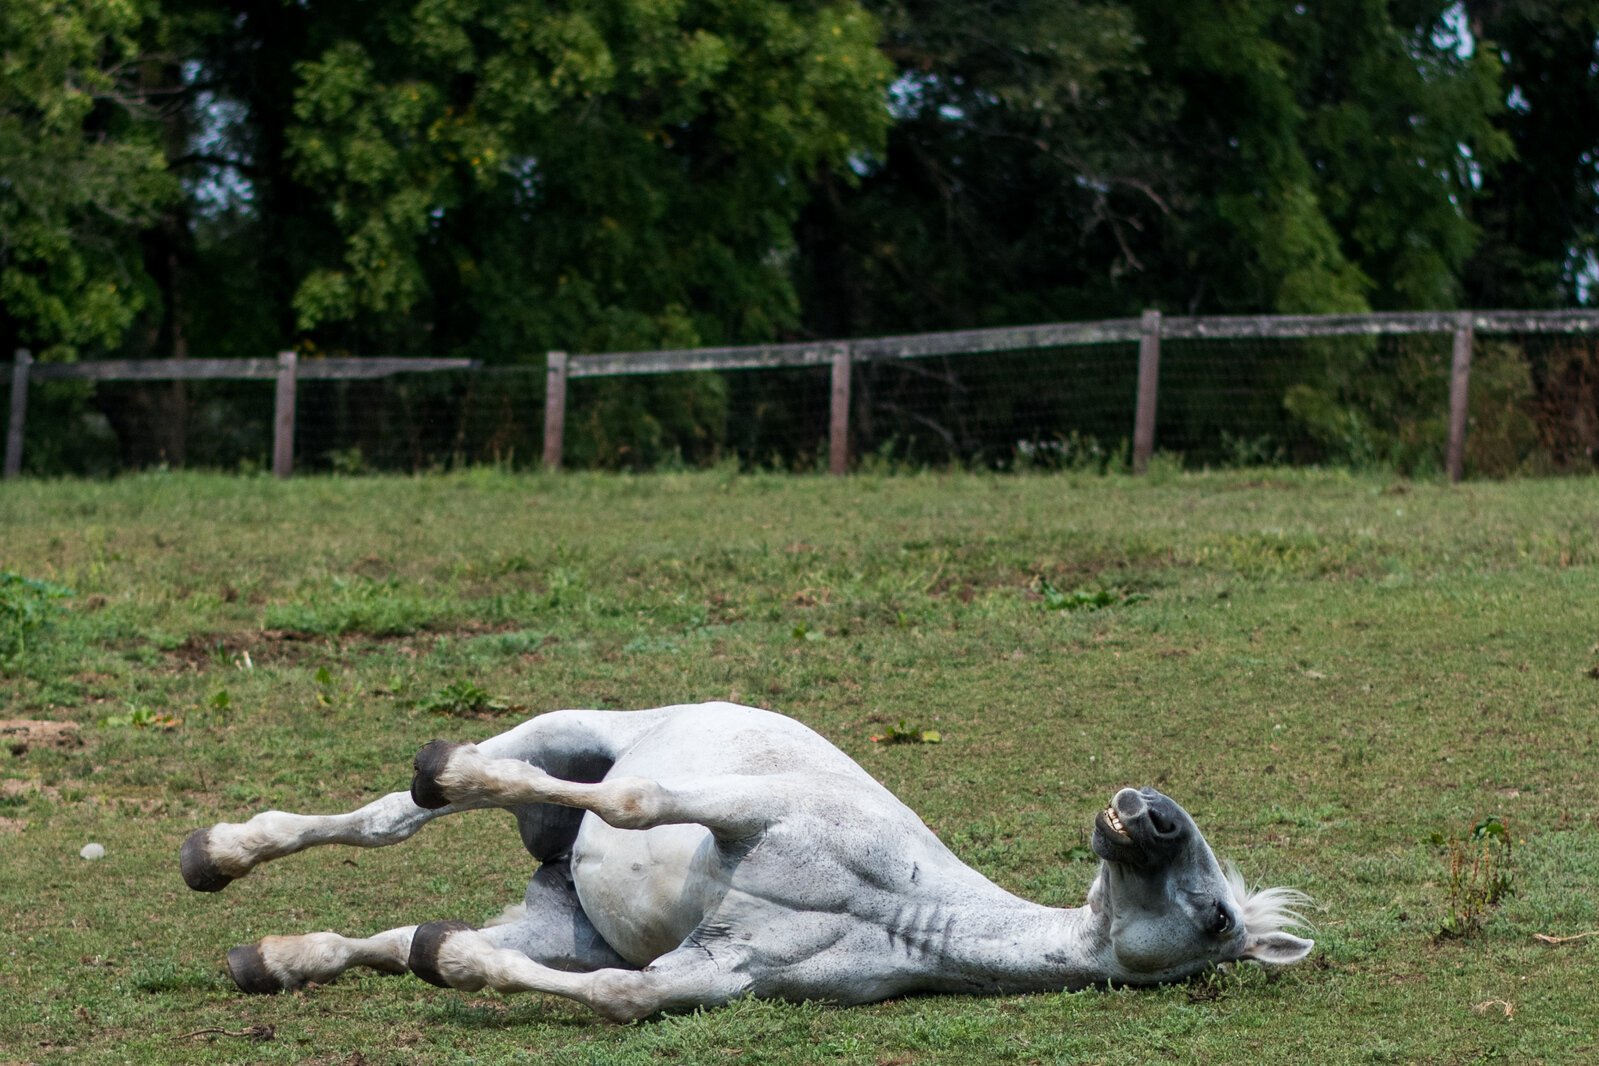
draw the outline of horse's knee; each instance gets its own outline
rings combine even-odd
[[[587,1001],[592,1010],[607,1020],[619,1024],[625,1024],[643,1019],[660,1012],[662,1003],[646,972],[610,970],[594,973]]]
[[[601,798],[595,805],[596,812],[610,825],[624,829],[645,829],[660,824],[666,804],[667,794],[665,789],[655,781],[641,778],[619,778],[605,783]]]

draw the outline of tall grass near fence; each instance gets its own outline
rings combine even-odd
[[[1161,465],[1152,477],[964,474],[838,479],[700,473],[629,475],[260,478],[154,475],[97,483],[21,481],[0,485],[0,569],[72,593],[43,603],[24,652],[0,667],[7,746],[0,750],[0,1060],[51,1062],[1158,1062],[1587,1061],[1599,995],[1591,979],[1599,872],[1599,679],[1599,493],[1588,478],[1448,486],[1277,468],[1195,476]],[[478,738],[557,706],[635,707],[719,697],[790,712],[830,737],[917,809],[952,848],[1001,885],[1052,905],[1079,904],[1096,868],[1085,847],[1093,814],[1121,784],[1154,784],[1179,799],[1252,881],[1293,885],[1316,897],[1313,960],[1274,977],[1247,968],[1168,989],[984,999],[934,996],[851,1010],[754,1003],[626,1028],[605,1027],[558,999],[444,992],[414,979],[358,974],[301,995],[253,999],[234,992],[218,966],[226,948],[271,934],[333,928],[354,934],[438,917],[485,921],[518,896],[532,868],[507,817],[486,811],[444,820],[397,849],[316,851],[269,864],[215,896],[188,892],[177,875],[176,846],[191,828],[272,808],[339,812],[408,783],[410,755],[430,737]],[[1513,833],[1513,877],[1460,922],[1458,843],[1489,823]],[[891,730],[939,732],[941,744],[874,744]]]

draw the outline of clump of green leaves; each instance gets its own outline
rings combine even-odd
[[[0,571],[0,667],[18,660],[27,652],[30,640],[48,627],[58,609],[57,601],[72,595],[71,590],[51,583],[27,578],[9,571]]]
[[[336,636],[353,632],[382,637],[411,634],[436,623],[444,610],[441,605],[392,579],[381,580],[335,577],[327,587],[308,590],[305,601],[269,606],[265,616],[265,627],[319,636]]]
[[[1447,911],[1439,926],[1439,936],[1443,938],[1465,938],[1479,933],[1490,909],[1514,890],[1513,844],[1509,828],[1501,818],[1488,818],[1477,823],[1463,836],[1450,838],[1435,833],[1434,841],[1445,849],[1448,863],[1447,894]]]
[[[1148,598],[1146,594],[1101,588],[1097,589],[1079,589],[1068,592],[1061,591],[1047,579],[1040,577],[1038,581],[1038,590],[1043,599],[1045,608],[1049,610],[1076,611],[1081,610],[1094,611],[1108,607],[1136,603]]]
[[[147,730],[172,731],[182,725],[182,719],[168,714],[158,712],[148,706],[134,706],[125,714],[111,715],[102,719],[101,724],[108,728],[129,728]]]
[[[908,726],[904,719],[900,719],[897,723],[888,727],[884,734],[871,736],[873,743],[888,744],[937,744],[942,742],[942,737],[939,731],[912,726]]]
[[[436,690],[421,701],[418,708],[430,713],[458,717],[470,717],[502,714],[511,709],[511,705],[506,701],[494,697],[486,690],[474,682],[462,679],[448,684]]]

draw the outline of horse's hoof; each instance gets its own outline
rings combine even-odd
[[[228,885],[234,878],[222,872],[211,858],[209,843],[209,829],[197,829],[186,838],[180,849],[180,870],[187,885],[193,890],[207,892],[219,891]]]
[[[284,985],[266,966],[258,944],[232,948],[226,955],[226,966],[230,976],[240,990],[249,994],[270,994],[284,990]]]
[[[460,931],[468,931],[474,928],[467,923],[455,920],[443,920],[425,923],[416,929],[413,935],[407,966],[415,975],[432,984],[442,988],[451,987],[438,970],[438,955],[443,944],[450,935]]]
[[[455,749],[464,745],[441,740],[433,740],[419,750],[414,760],[415,771],[410,791],[413,801],[417,806],[431,810],[442,808],[451,802],[438,783],[438,776],[442,773],[449,758]]]

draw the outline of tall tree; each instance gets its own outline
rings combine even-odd
[[[110,0],[10,0],[0,24],[0,348],[25,343],[53,358],[114,347],[158,292],[143,262],[137,236],[177,194],[159,141],[158,102],[144,82],[137,39],[144,13],[138,5]]]
[[[1497,307],[1573,306],[1588,295],[1599,272],[1599,81],[1595,57],[1599,44],[1599,3],[1594,0],[1469,0],[1465,5],[1477,47],[1503,62],[1505,107],[1496,121],[1514,146],[1514,156],[1492,170],[1477,214],[1486,234],[1466,275],[1474,304]]]
[[[1468,212],[1483,164],[1503,155],[1504,141],[1490,123],[1497,104],[1495,57],[1457,47],[1445,2],[1288,5],[1273,2],[1130,0],[1096,3],[880,0],[885,52],[897,62],[889,147],[856,189],[823,181],[802,230],[810,265],[809,320],[820,333],[948,326],[972,322],[1124,314],[1155,304],[1176,311],[1323,311],[1450,304],[1475,233]]]
[[[877,144],[888,121],[880,103],[887,67],[875,49],[875,22],[853,3],[764,0],[593,0],[557,5],[536,1],[410,0],[368,7],[367,17],[298,65],[293,119],[286,134],[296,181],[323,196],[337,241],[302,279],[293,299],[300,327],[332,340],[361,336],[403,347],[480,347],[507,355],[555,345],[579,349],[769,337],[792,322],[796,311],[786,262],[809,175],[821,163],[840,167]]]

